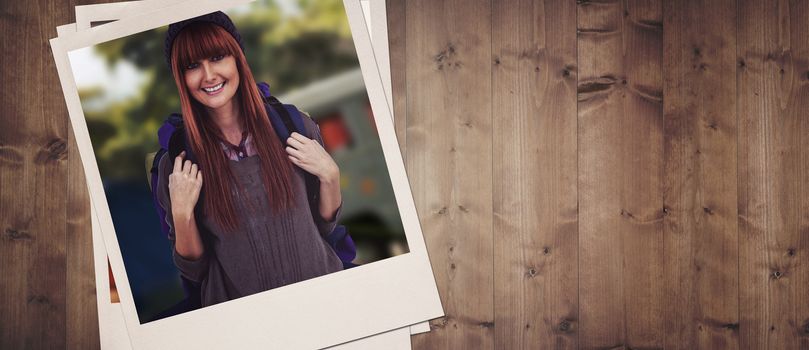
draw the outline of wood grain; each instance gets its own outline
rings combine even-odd
[[[0,79],[7,88],[0,96],[0,103],[4,106],[0,139],[0,222],[2,229],[0,244],[0,301],[0,349],[37,349],[64,348],[66,340],[66,271],[65,264],[67,184],[67,122],[64,104],[47,39],[56,35],[55,27],[69,18],[68,7],[46,1],[0,2],[0,29],[4,58]]]
[[[578,86],[579,148],[578,181],[580,217],[579,236],[580,315],[581,323],[579,342],[582,348],[662,348],[662,305],[663,287],[660,282],[663,274],[662,195],[662,10],[661,1],[578,1],[578,56],[580,68]]]
[[[738,108],[740,120],[739,141],[739,177],[738,222],[741,232],[740,249],[741,253],[740,266],[741,347],[747,349],[791,349],[806,348],[809,318],[806,307],[808,275],[807,256],[806,184],[807,134],[807,109],[809,60],[806,23],[809,12],[805,1],[745,1],[740,4],[738,14],[739,67],[738,72]]]
[[[415,349],[491,349],[493,345],[492,209],[491,42],[491,10],[489,1],[475,0],[420,0],[407,2],[407,155],[407,171],[446,316],[431,323],[432,331],[427,335],[415,335],[413,343]]]
[[[69,206],[67,212],[67,263],[66,270],[67,282],[66,311],[67,315],[66,332],[66,348],[80,350],[98,349],[100,345],[98,310],[96,299],[96,287],[95,283],[90,205],[90,200],[83,168],[73,132],[69,128],[68,169],[68,188],[67,193]]]
[[[406,160],[406,147],[407,141],[406,134],[407,130],[406,69],[406,0],[385,0],[386,2],[389,49],[391,72],[392,97],[393,103],[392,109],[394,116],[394,125],[398,141],[403,158]]]
[[[634,0],[437,0],[386,0],[396,127],[447,317],[431,322],[432,332],[413,337],[415,349],[597,349],[809,349],[809,106],[809,0],[638,1]],[[0,31],[4,65],[0,78],[8,89],[0,97],[4,106],[0,139],[0,349],[91,349],[99,347],[86,186],[47,39],[55,35],[55,26],[71,22],[75,1],[0,2]]]
[[[667,296],[664,308],[666,316],[665,349],[738,349],[739,322],[738,317],[738,235],[736,215],[737,148],[736,81],[735,0],[678,3],[666,2],[664,10],[665,54],[665,141],[664,145],[665,163],[665,283]]]
[[[578,302],[576,154],[577,150],[576,107],[576,6],[572,1],[514,1],[510,2],[493,2],[492,26],[493,64],[493,165],[494,229],[495,235],[494,256],[495,348],[500,349],[577,349]]]

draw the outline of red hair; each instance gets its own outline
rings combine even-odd
[[[174,40],[171,52],[171,67],[179,93],[183,119],[189,145],[197,157],[198,165],[203,174],[204,212],[206,216],[212,216],[217,223],[228,231],[235,231],[239,225],[232,193],[234,184],[238,183],[229,168],[229,161],[220,145],[220,141],[225,139],[203,105],[191,97],[184,78],[185,67],[191,63],[219,55],[230,55],[235,58],[240,80],[236,93],[233,97],[237,102],[244,131],[251,135],[259,157],[263,181],[270,205],[275,212],[282,210],[295,201],[292,189],[292,180],[293,168],[270,122],[260,93],[242,50],[234,38],[223,28],[211,23],[199,22],[187,26]]]

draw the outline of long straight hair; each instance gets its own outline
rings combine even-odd
[[[191,96],[184,78],[185,69],[189,64],[220,55],[234,56],[239,74],[240,82],[234,97],[237,101],[243,127],[252,138],[260,160],[263,183],[272,211],[281,211],[294,203],[295,195],[292,189],[293,168],[270,122],[254,78],[239,44],[224,28],[212,23],[198,22],[187,26],[174,40],[171,52],[171,67],[179,93],[183,119],[189,144],[197,158],[203,177],[203,211],[206,216],[212,216],[217,223],[228,231],[235,231],[239,225],[233,197],[236,181],[228,165],[228,160],[219,142],[225,139],[205,107]]]

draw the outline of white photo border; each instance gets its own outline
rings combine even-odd
[[[405,254],[348,270],[231,301],[162,320],[140,324],[135,309],[128,280],[117,281],[124,315],[134,348],[163,348],[179,346],[196,346],[210,348],[272,344],[282,348],[317,348],[336,344],[405,326],[444,315],[442,309],[394,132],[367,31],[362,21],[362,13],[357,0],[344,0],[345,6],[387,164],[405,229],[410,252]],[[158,13],[121,20],[77,33],[69,38],[55,38],[51,44],[79,150],[100,224],[113,272],[118,276],[126,276],[90,139],[68,58],[68,51],[104,42],[207,13],[248,2],[243,0],[222,1],[204,0],[171,5]],[[285,317],[280,318],[253,314],[256,309],[271,310]],[[317,337],[310,336],[313,331],[317,333]]]

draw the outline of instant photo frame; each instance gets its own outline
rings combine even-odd
[[[65,36],[74,33],[78,30],[84,30],[129,16],[155,11],[179,1],[140,0],[101,4],[75,6],[77,23],[58,27],[58,36]],[[386,97],[390,108],[392,108],[391,76],[390,72],[386,4],[385,0],[355,0],[361,3],[364,19],[371,38],[375,57],[381,74]],[[398,330],[374,336],[385,340],[372,341],[368,338],[338,346],[342,349],[364,348],[369,344],[378,344],[383,341],[390,346],[396,347],[400,346],[409,348],[410,344],[409,335],[430,332],[429,322],[422,322],[409,327],[408,335]],[[113,305],[106,296],[108,292],[98,294],[98,307],[107,311],[100,322],[105,323],[101,330],[101,338],[114,339],[120,338],[119,328],[125,333],[120,307],[117,302]],[[108,274],[104,271],[98,271],[97,280],[101,288],[109,288]],[[101,249],[97,249],[96,254],[100,254],[106,270],[107,257],[102,244]],[[394,332],[399,338],[393,337]],[[372,26],[372,17],[375,24]]]

